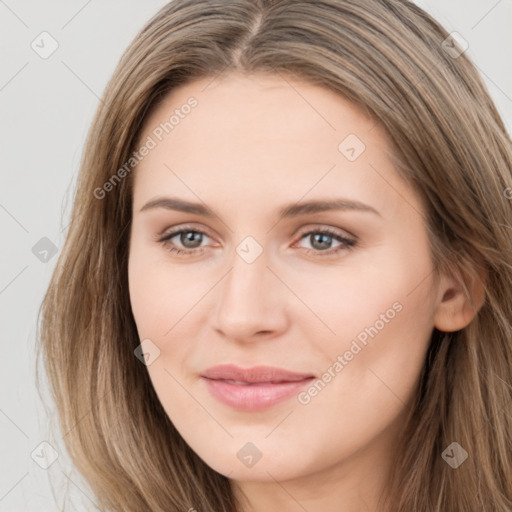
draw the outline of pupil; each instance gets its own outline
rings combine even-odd
[[[194,248],[198,246],[194,243],[199,241],[199,246],[201,240],[202,234],[197,232],[189,231],[181,234],[181,241],[185,247]],[[316,243],[318,249],[322,249],[329,248],[332,241],[331,236],[320,233],[315,233],[317,234],[312,235],[313,239],[313,247]]]
[[[329,248],[331,240],[331,236],[320,233],[319,233],[312,235],[315,242],[319,239],[320,245],[320,246],[315,248],[321,249],[322,248]],[[313,247],[315,246],[314,242],[313,244],[312,243]]]
[[[180,239],[181,237],[181,244],[182,242],[185,247],[194,248],[198,246],[193,244],[195,243],[194,242],[199,240],[199,244],[200,244],[201,238],[201,233],[190,231],[191,232],[182,233]]]

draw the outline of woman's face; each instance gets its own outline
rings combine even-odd
[[[232,74],[222,80],[205,79],[174,90],[146,121],[140,144],[146,146],[135,172],[129,263],[130,299],[150,378],[166,413],[190,447],[213,469],[237,481],[282,481],[333,471],[361,480],[368,472],[382,469],[396,450],[402,419],[416,386],[442,295],[434,275],[421,200],[395,171],[388,155],[389,145],[384,132],[351,103],[324,88],[275,76]],[[240,368],[233,373],[209,370],[221,364]],[[258,366],[273,367],[275,371],[244,372]]]

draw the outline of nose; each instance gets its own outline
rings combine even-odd
[[[264,251],[253,263],[248,263],[236,253],[233,258],[231,269],[219,285],[218,303],[215,311],[214,326],[217,332],[227,339],[242,342],[249,342],[276,337],[286,329],[288,324],[287,307],[287,299],[286,288],[283,284],[268,267],[268,260]]]

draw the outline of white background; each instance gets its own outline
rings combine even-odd
[[[59,439],[44,411],[35,383],[35,333],[37,312],[56,262],[57,254],[44,263],[33,254],[32,247],[44,237],[52,241],[58,252],[63,243],[83,144],[96,106],[121,54],[147,20],[166,2],[162,0],[104,0],[40,1],[0,0],[0,46],[2,53],[0,72],[0,99],[2,103],[0,217],[2,240],[0,275],[1,363],[2,393],[0,397],[0,512],[40,512],[97,510],[90,490],[70,465]],[[467,52],[479,69],[508,127],[512,132],[512,2],[508,0],[432,0],[418,2],[449,30],[458,32],[470,43]],[[57,448],[59,458],[47,469],[42,469],[30,455],[44,440]],[[48,59],[42,59],[30,45],[44,30],[58,42],[58,48]],[[63,506],[63,488],[69,488],[70,500]],[[57,501],[53,498],[50,477],[54,484]],[[46,446],[45,458],[52,453]]]

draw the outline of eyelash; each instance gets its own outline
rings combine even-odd
[[[327,235],[342,243],[341,245],[335,248],[322,251],[315,249],[303,248],[307,254],[311,254],[320,255],[320,257],[324,257],[333,255],[343,251],[349,251],[354,248],[357,244],[356,240],[346,238],[341,236],[334,231],[328,228],[307,231],[301,234],[299,238],[299,241],[308,236],[315,234]],[[169,245],[170,240],[179,234],[192,232],[204,235],[210,238],[207,233],[201,230],[193,228],[182,227],[181,229],[170,232],[158,240],[169,252],[184,256],[186,257],[201,254],[204,250],[204,248],[192,249],[187,250],[178,248],[173,245]]]

